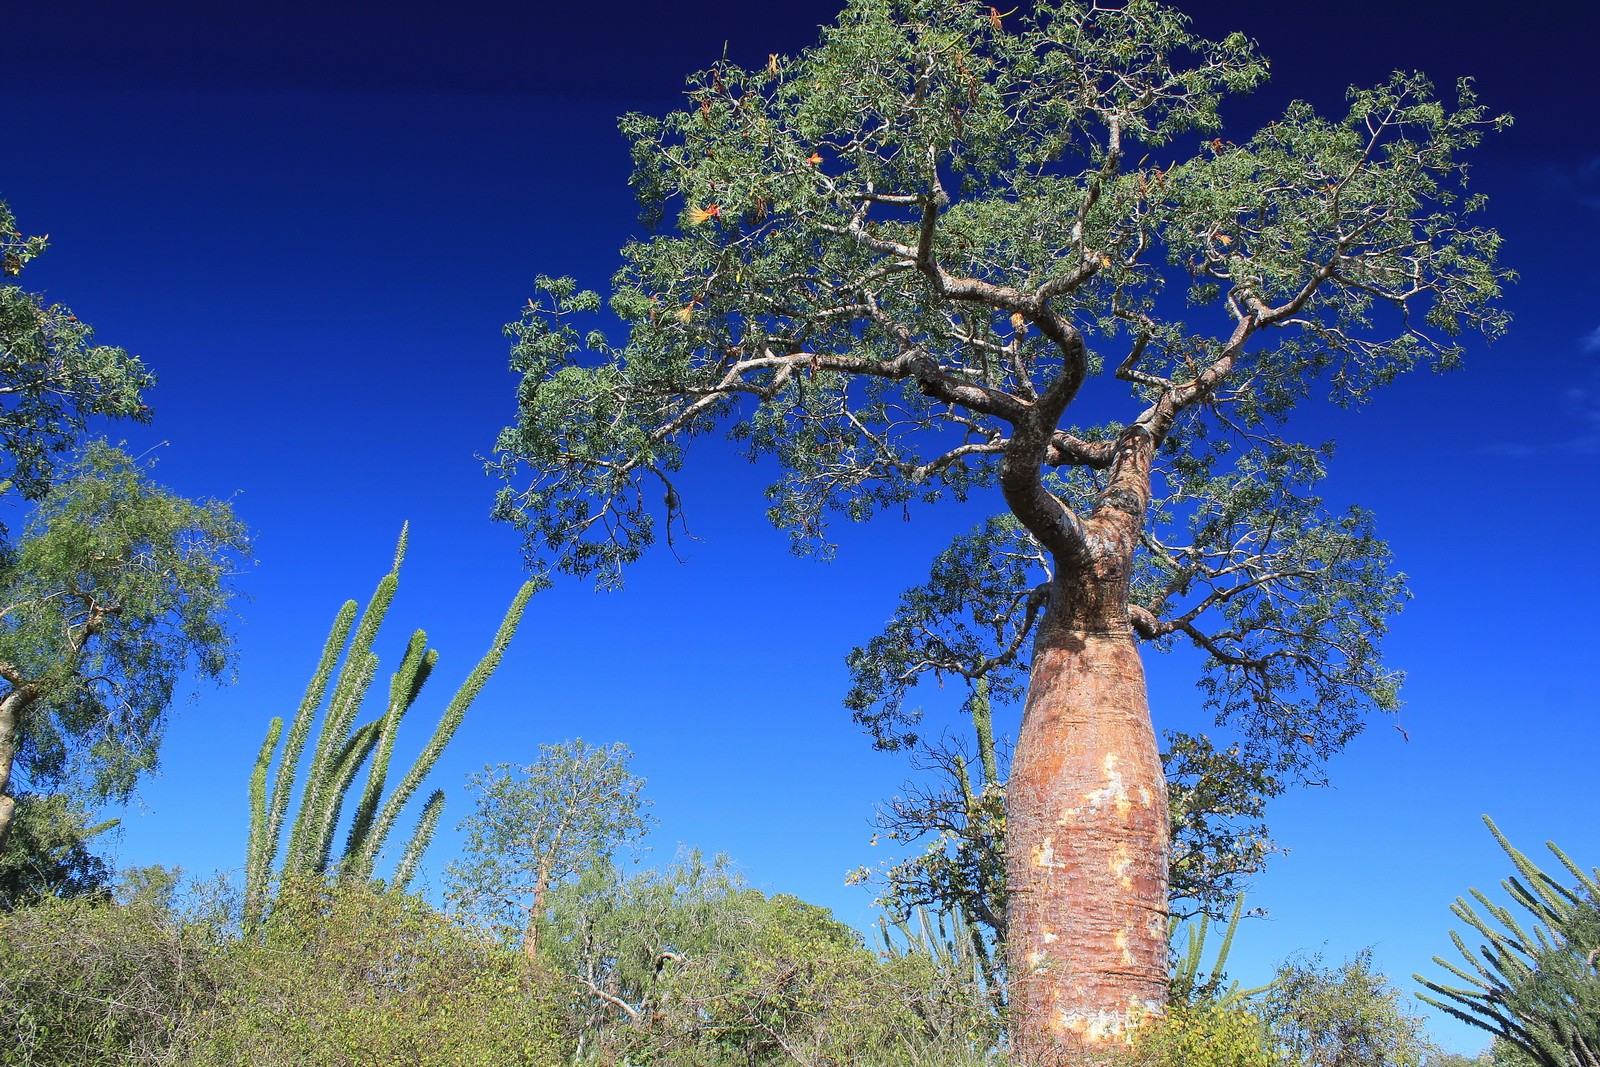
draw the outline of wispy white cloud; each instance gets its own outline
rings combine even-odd
[[[1600,211],[1600,156],[1594,156],[1575,164],[1552,164],[1538,167],[1531,176],[1542,188],[1544,195],[1573,203],[1589,211]]]
[[[1545,455],[1600,455],[1600,367],[1591,367],[1586,383],[1571,385],[1562,391],[1560,402],[1561,415],[1559,420],[1551,420],[1549,425],[1561,427],[1566,433],[1562,439],[1536,444],[1520,441],[1500,441],[1482,447],[1483,454],[1510,459],[1530,459]],[[1580,349],[1585,352],[1600,352],[1600,327],[1580,340]]]
[[[1596,329],[1585,335],[1580,339],[1579,344],[1580,350],[1586,353],[1596,352],[1600,352],[1600,326]]]

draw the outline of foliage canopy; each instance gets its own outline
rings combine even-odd
[[[526,951],[533,952],[539,920],[551,890],[610,857],[622,846],[635,844],[654,822],[643,794],[645,781],[630,771],[631,752],[621,743],[597,748],[580,740],[542,746],[539,758],[532,765],[495,764],[471,775],[467,784],[476,795],[476,810],[460,824],[466,832],[461,859],[447,870],[453,899],[487,925],[521,936]]]
[[[1382,666],[1378,642],[1405,592],[1365,511],[1328,509],[1317,492],[1331,448],[1284,437],[1284,419],[1312,395],[1352,405],[1413,366],[1454,367],[1467,330],[1501,333],[1499,235],[1472,220],[1483,199],[1467,192],[1462,155],[1496,124],[1463,81],[1450,105],[1418,74],[1351,91],[1346,114],[1327,119],[1302,102],[1239,141],[1215,136],[1223,96],[1256,87],[1267,69],[1242,34],[1212,43],[1192,36],[1181,13],[1146,0],[1111,6],[1054,0],[1005,18],[981,3],[856,0],[813,50],[748,71],[723,62],[690,78],[685,110],[624,118],[647,236],[625,246],[607,307],[626,327],[625,341],[580,326],[602,302],[570,281],[546,279],[511,332],[519,418],[500,435],[494,465],[507,480],[495,513],[524,532],[530,561],[611,582],[657,535],[673,536],[687,508],[672,481],[691,439],[724,426],[751,453],[780,461],[769,513],[803,551],[831,552],[826,521],[998,486],[1011,511],[954,543],[927,586],[909,593],[884,637],[857,652],[851,705],[879,743],[893,747],[915,735],[905,692],[929,672],[989,676],[995,697],[1016,689],[1050,576],[1086,566],[1099,518],[1129,510],[1140,518],[1129,615],[1140,636],[1158,645],[1188,640],[1207,656],[1207,702],[1242,735],[1240,758],[1249,773],[1311,778],[1372,711],[1395,708],[1398,675]]]
[[[18,490],[27,499],[38,499],[57,481],[56,464],[77,448],[91,417],[125,417],[147,422],[150,414],[140,394],[155,381],[139,359],[119,348],[92,344],[93,330],[67,309],[8,282],[0,285],[0,485]],[[28,263],[47,248],[46,237],[22,235],[7,204],[0,202],[0,270],[6,278],[18,278]]]
[[[15,561],[0,573],[0,788],[15,766],[32,790],[72,787],[93,801],[127,800],[140,776],[154,768],[173,691],[185,670],[207,679],[223,678],[231,668],[231,578],[246,560],[249,546],[245,530],[225,503],[192,503],[154,484],[139,465],[117,450],[99,443],[88,446],[67,475],[40,500],[16,549]]]

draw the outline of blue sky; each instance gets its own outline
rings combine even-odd
[[[0,189],[27,233],[50,233],[52,248],[24,276],[155,369],[154,424],[108,431],[158,460],[157,479],[188,495],[228,498],[255,531],[258,565],[242,579],[239,682],[176,706],[159,776],[124,815],[119,862],[178,864],[198,875],[242,862],[246,777],[269,716],[292,712],[338,604],[371,592],[407,519],[413,545],[380,652],[392,667],[412,626],[426,628],[443,661],[402,752],[416,750],[449,692],[480,655],[523,575],[514,534],[486,519],[494,488],[478,461],[514,409],[501,324],[516,317],[539,272],[602,286],[635,222],[617,113],[673,107],[684,76],[722,53],[749,64],[811,44],[832,3],[523,6],[398,4],[380,18],[340,5],[103,4],[68,0],[0,14],[0,102],[6,118]],[[1408,672],[1399,732],[1379,722],[1331,766],[1332,786],[1283,796],[1269,818],[1283,848],[1249,900],[1269,913],[1241,933],[1233,970],[1249,984],[1291,952],[1320,952],[1333,963],[1366,948],[1402,984],[1448,946],[1449,901],[1510,871],[1478,819],[1487,812],[1529,853],[1553,838],[1583,865],[1600,864],[1594,769],[1600,742],[1594,674],[1600,498],[1600,101],[1589,52],[1600,18],[1542,0],[1517,5],[1356,0],[1338,8],[1245,1],[1188,6],[1206,34],[1244,29],[1273,60],[1273,81],[1228,114],[1242,132],[1298,95],[1334,109],[1347,85],[1418,67],[1443,84],[1474,74],[1485,103],[1518,119],[1480,152],[1476,175],[1521,281],[1508,293],[1513,332],[1448,377],[1418,376],[1307,433],[1340,441],[1327,497],[1372,508],[1416,596],[1387,641],[1392,664]],[[653,861],[686,844],[731,854],[756,886],[812,899],[865,926],[871,892],[843,885],[846,871],[881,859],[869,844],[871,811],[907,774],[898,757],[875,753],[841,706],[844,652],[873,635],[937,550],[982,511],[924,509],[838,531],[836,563],[797,560],[764,520],[763,472],[707,441],[680,488],[694,535],[681,560],[657,551],[612,595],[567,581],[535,598],[517,641],[432,780],[452,792],[446,827],[465,813],[464,775],[487,761],[533,759],[539,743],[574,737],[631,744],[660,818]],[[1157,724],[1192,722],[1199,699],[1185,663],[1149,663]],[[1475,1032],[1441,1021],[1438,1035],[1464,1052],[1482,1044]],[[445,832],[426,864],[436,880],[455,838]]]

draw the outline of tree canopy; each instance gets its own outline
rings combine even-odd
[[[947,671],[1015,690],[1029,639],[1027,703],[1006,797],[1008,906],[1030,909],[1007,919],[1016,1039],[1025,1050],[1106,1039],[1162,1004],[1170,815],[1136,645],[1190,642],[1205,656],[1205,699],[1238,740],[1220,755],[1263,783],[1312,778],[1373,712],[1396,708],[1398,675],[1383,664],[1378,644],[1405,591],[1367,512],[1327,506],[1318,494],[1332,446],[1287,435],[1288,416],[1309,400],[1351,406],[1411,368],[1455,366],[1467,331],[1501,333],[1499,234],[1475,223],[1463,154],[1498,124],[1463,81],[1447,103],[1420,73],[1349,91],[1346,113],[1326,118],[1301,101],[1250,135],[1222,136],[1220,102],[1263,81],[1268,68],[1242,33],[1211,42],[1192,35],[1183,14],[1149,0],[1110,4],[1049,0],[1008,16],[981,2],[854,0],[813,49],[748,70],[724,61],[691,77],[684,110],[624,119],[646,235],[626,244],[607,306],[625,329],[617,342],[594,315],[602,301],[569,280],[546,280],[511,331],[520,409],[498,441],[496,465],[507,480],[495,514],[523,530],[529,562],[612,582],[657,536],[673,537],[688,505],[673,482],[692,438],[720,429],[779,467],[768,513],[802,551],[831,553],[828,520],[997,489],[1009,513],[957,544],[929,586],[907,598],[885,638],[857,655],[852,706],[879,743],[892,747],[915,735],[904,694],[924,674]]]
[[[692,77],[685,111],[624,118],[644,221],[654,234],[627,244],[608,307],[627,327],[624,344],[578,324],[601,301],[568,281],[548,279],[512,330],[520,407],[496,454],[507,483],[496,514],[524,530],[529,561],[616,582],[622,566],[683,515],[673,478],[690,439],[724,425],[747,449],[782,461],[769,513],[806,551],[831,551],[826,521],[998,485],[1013,512],[956,541],[926,587],[908,595],[885,638],[858,654],[852,702],[881,744],[905,737],[904,690],[925,672],[976,670],[1014,691],[1055,560],[1081,557],[1095,508],[1148,508],[1130,612],[1141,638],[1192,641],[1210,657],[1206,696],[1278,771],[1309,774],[1358,727],[1365,710],[1393,708],[1398,676],[1382,667],[1377,642],[1405,594],[1365,511],[1329,509],[1317,493],[1332,447],[1285,438],[1284,418],[1314,392],[1349,405],[1414,366],[1454,367],[1465,330],[1500,333],[1498,234],[1471,221],[1482,199],[1467,194],[1461,153],[1497,124],[1462,83],[1452,108],[1418,74],[1351,91],[1346,114],[1326,119],[1301,102],[1241,142],[1211,136],[1223,94],[1255,87],[1267,70],[1244,37],[1199,41],[1177,11],[1142,1],[1115,8],[1056,2],[1003,20],[982,4],[852,3],[817,49],[746,72],[725,62]],[[1131,487],[1118,444],[1136,436],[1152,446],[1140,486]]]
[[[93,330],[66,308],[8,282],[0,285],[0,485],[20,491],[27,499],[38,499],[56,482],[56,464],[79,446],[90,419],[96,416],[125,417],[148,422],[149,412],[141,393],[155,381],[139,359],[120,348],[93,344]],[[18,278],[28,263],[47,248],[46,237],[22,235],[7,204],[0,202],[0,269],[7,278]]]
[[[17,544],[14,563],[0,571],[0,802],[9,801],[11,775],[17,770],[30,791],[68,789],[94,802],[128,799],[140,777],[154,769],[174,689],[186,670],[205,680],[225,677],[231,669],[232,578],[248,557],[247,533],[224,502],[197,503],[172,495],[122,452],[98,442],[87,447],[75,465],[40,501]],[[11,813],[8,802],[0,822],[0,845]]]
[[[579,740],[540,746],[540,757],[531,765],[496,764],[470,775],[468,785],[476,795],[476,810],[460,823],[466,833],[461,860],[448,868],[452,899],[488,925],[519,935],[525,954],[535,956],[539,920],[553,889],[609,858],[621,847],[636,844],[655,821],[647,812],[651,802],[643,796],[645,781],[628,768],[633,754],[621,743],[597,748]]]

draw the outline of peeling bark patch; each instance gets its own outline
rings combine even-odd
[[[1052,839],[1047,838],[1034,848],[1032,858],[1033,865],[1038,868],[1049,869],[1060,868],[1066,866],[1063,862],[1056,860],[1053,845]]]
[[[1121,954],[1124,963],[1131,965],[1135,962],[1129,944],[1129,936],[1127,931],[1120,931],[1115,935],[1114,942],[1115,946]]]
[[[1136,493],[1124,488],[1114,488],[1103,494],[1100,500],[1100,504],[1123,512],[1129,515],[1142,518],[1145,510],[1144,503]]]
[[[1110,860],[1110,870],[1119,885],[1126,889],[1130,889],[1134,886],[1131,874],[1134,861],[1126,845],[1119,845]]]
[[[1094,808],[1098,809],[1109,801],[1113,804],[1119,818],[1125,819],[1132,807],[1124,777],[1118,768],[1120,761],[1116,754],[1107,754],[1102,764],[1106,780],[1106,785],[1092,794]]]
[[[1083,794],[1083,806],[1066,809],[1058,822],[1065,825],[1086,811],[1091,814],[1100,812],[1108,806],[1113,807],[1119,820],[1126,821],[1133,806],[1124,776],[1119,769],[1120,759],[1115,753],[1108,753],[1102,762],[1105,783],[1102,787]],[[1149,790],[1141,786],[1140,790],[1145,807],[1149,807]]]
[[[1077,1036],[1078,1040],[1089,1045],[1103,1044],[1120,1037],[1129,1030],[1129,1013],[1102,1010],[1090,1013],[1064,1013],[1059,1024],[1060,1028]]]
[[[1165,1015],[1165,1006],[1156,1000],[1132,999],[1124,1011],[1104,1010],[1093,1012],[1060,1012],[1054,1022],[1053,1028],[1059,1033],[1074,1034],[1081,1043],[1088,1045],[1104,1044],[1111,1042],[1131,1043],[1136,1030],[1147,1021]]]

